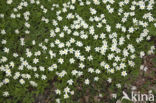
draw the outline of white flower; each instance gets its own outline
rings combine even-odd
[[[133,10],[135,10],[135,6],[133,5],[131,5],[130,9]]]
[[[7,84],[11,81],[7,78],[5,78],[3,81],[4,84]]]
[[[30,24],[27,22],[25,22],[25,26],[28,28],[30,28]]]
[[[57,71],[56,73],[57,75],[62,78],[63,77],[68,73],[64,70],[61,71],[63,72],[58,73]]]
[[[71,74],[72,72],[72,75],[75,75],[79,72],[76,70],[72,70]]]
[[[111,31],[111,26],[110,25],[106,25],[106,31],[109,32]]]
[[[117,49],[116,45],[112,45],[110,49],[111,49],[112,52],[116,50]]]
[[[134,32],[134,28],[132,27],[130,27],[128,31],[130,32],[128,33],[133,33]]]
[[[26,61],[22,61],[22,64],[23,66],[27,66],[28,64],[29,63],[25,60]]]
[[[35,0],[30,0],[30,3],[33,4],[35,3]]]
[[[99,5],[100,4],[99,0],[93,0],[93,2],[95,5]]]
[[[68,87],[67,86],[64,90],[65,93],[69,93],[70,92],[70,88]]]
[[[104,65],[105,69],[109,69],[111,67],[107,64]]]
[[[60,32],[60,28],[56,27],[55,31],[56,33]]]
[[[72,4],[75,4],[76,0],[72,0]]]
[[[64,63],[64,59],[60,58],[58,59],[58,63],[63,64]]]
[[[46,75],[42,75],[41,78],[43,80],[44,80],[48,77]]]
[[[98,39],[98,35],[95,35],[93,36],[96,41]]]
[[[3,82],[0,82],[0,87],[1,87],[5,84]]]
[[[6,97],[10,96],[9,95],[9,93],[10,92],[7,91],[3,92],[3,96]]]
[[[116,84],[117,88],[121,88],[121,84]]]
[[[108,60],[112,60],[114,58],[114,54],[108,54]]]
[[[85,59],[85,57],[83,56],[79,56],[80,61],[84,61]]]
[[[76,61],[75,60],[74,58],[70,58],[69,60],[70,64],[72,64]]]
[[[83,75],[83,72],[82,71],[78,71],[78,75],[77,73],[78,77],[79,77]]]
[[[18,79],[20,75],[20,72],[16,72],[13,78],[16,79]]]
[[[126,71],[122,71],[121,75],[125,77],[127,74],[127,72]]]
[[[73,95],[74,95],[74,91],[70,91],[70,94]]]
[[[34,77],[35,75],[35,78],[37,78],[39,77],[39,74],[35,73]]]
[[[7,69],[5,70],[6,76],[11,76],[12,74],[11,75],[11,70],[9,69]]]
[[[88,53],[91,49],[91,47],[90,46],[86,46],[85,49]]]
[[[88,85],[89,85],[90,82],[89,79],[85,79],[85,84]]]
[[[126,67],[125,63],[120,63],[120,68],[123,69]]]
[[[105,67],[105,63],[106,64],[103,60],[100,64],[101,67]]]
[[[2,44],[6,44],[7,42],[7,41],[3,39],[1,42]]]
[[[88,72],[91,73],[95,72],[94,71],[94,69],[92,68],[88,68]]]
[[[18,55],[17,53],[13,53],[13,55],[15,58],[19,56]]]
[[[144,51],[141,51],[140,54],[140,56],[142,59],[145,55]]]
[[[55,92],[56,94],[60,95],[61,93],[62,92],[58,89],[56,89]]]
[[[4,18],[4,14],[1,14],[0,12],[0,18]]]
[[[12,4],[13,1],[11,0],[7,0],[7,4]]]
[[[53,71],[54,70],[53,67],[48,67],[49,72],[50,71]]]
[[[20,38],[20,42],[23,47],[25,45],[24,38]]]
[[[144,68],[145,73],[148,69],[148,67],[146,65]]]
[[[124,57],[127,57],[129,54],[127,50],[125,49],[124,48],[123,53]]]
[[[6,32],[3,28],[1,31],[2,36],[3,35],[7,33]]]
[[[4,47],[6,48],[3,49],[5,53],[9,53],[9,48]]]
[[[97,11],[95,9],[91,8],[90,7],[90,12],[92,15],[96,14]]]
[[[99,77],[94,77],[94,81],[98,81],[99,79]]]
[[[29,30],[25,30],[25,33],[28,34],[31,32]]]
[[[125,38],[124,37],[120,37],[119,40],[119,45],[123,45],[125,40]]]
[[[33,60],[34,65],[35,63],[36,65],[39,61],[39,59],[35,58]]]
[[[37,83],[33,81],[30,81],[30,84],[35,87],[37,87]]]
[[[126,32],[126,28],[122,26],[121,30],[122,28],[122,32]]]
[[[108,11],[109,13],[113,13],[114,12],[114,8],[110,8]]]
[[[31,57],[32,55],[32,53],[28,51],[26,53],[27,57]]]
[[[85,66],[83,63],[79,63],[79,68],[83,69]]]
[[[90,61],[94,60],[93,59],[93,58],[92,55],[88,56],[87,60],[88,59]]]
[[[20,65],[18,69],[21,70],[23,70],[24,66],[22,65]]]
[[[22,79],[19,80],[20,84],[25,84],[25,81]]]
[[[75,52],[75,57],[79,58],[78,57],[80,56],[80,52],[81,51],[77,50]]]
[[[113,93],[112,96],[113,98],[117,98],[117,94]]]
[[[57,98],[56,101],[57,103],[61,103],[59,98]]]
[[[101,72],[98,68],[97,70],[96,68],[95,73],[100,74]]]
[[[45,68],[42,66],[39,67],[40,71],[45,71]]]
[[[69,96],[66,92],[64,95],[64,99],[70,98],[69,97]]]
[[[70,85],[74,84],[73,83],[73,80],[71,79],[66,82]]]
[[[100,35],[101,40],[102,39],[106,38],[106,34],[102,33]]]
[[[86,3],[86,5],[90,5],[91,2],[87,0]]]
[[[77,46],[82,47],[83,45],[84,44],[80,41],[77,41],[76,44]]]
[[[110,69],[109,71],[110,73],[114,73],[114,69]]]
[[[110,83],[112,82],[112,79],[110,78],[109,77],[107,81]]]

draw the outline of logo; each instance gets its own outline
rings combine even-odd
[[[121,100],[122,101],[124,99],[126,99],[130,101],[137,102],[139,101],[140,103],[141,101],[144,102],[148,101],[153,102],[154,100],[154,95],[152,93],[144,94],[139,93],[141,92],[132,91],[131,93],[131,97],[129,97],[127,93],[123,91],[123,96]]]

